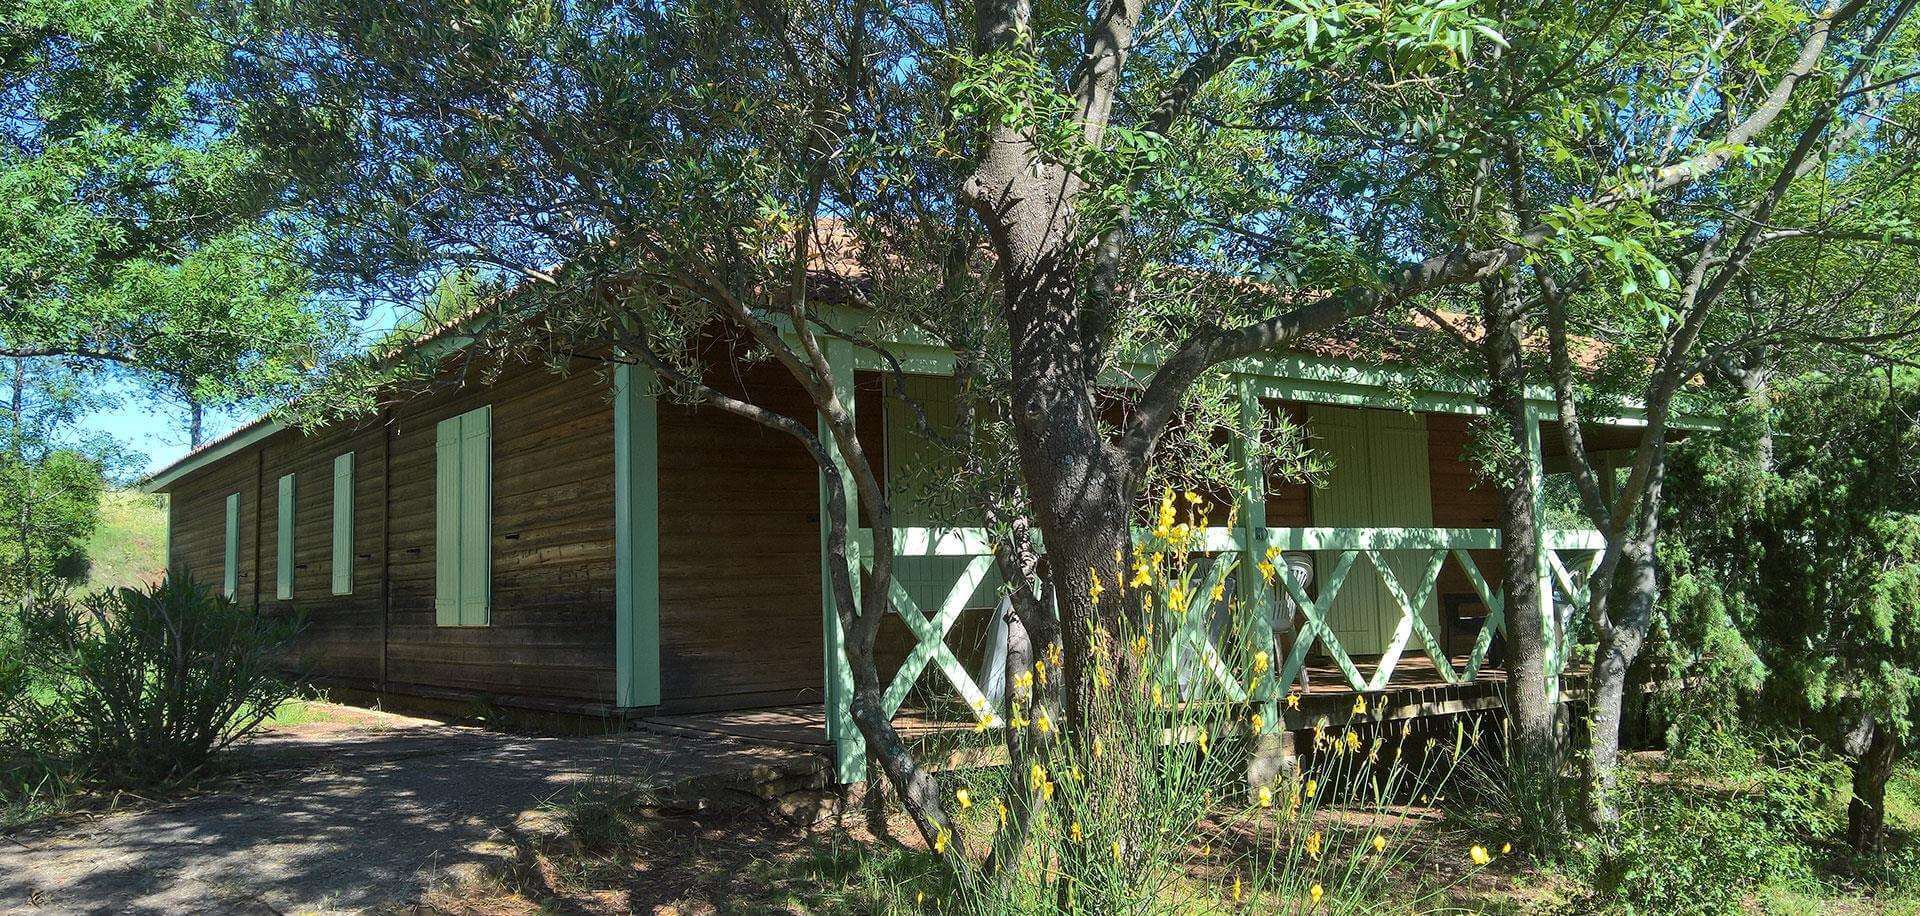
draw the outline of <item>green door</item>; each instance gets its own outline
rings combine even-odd
[[[1310,409],[1309,422],[1315,445],[1333,465],[1324,485],[1312,492],[1313,525],[1343,528],[1432,527],[1432,514],[1425,416],[1394,411],[1317,406]],[[1363,557],[1357,561],[1327,613],[1327,621],[1349,655],[1381,654],[1397,629],[1401,611],[1372,567]],[[1385,559],[1408,594],[1416,591],[1425,566],[1425,556],[1383,553]],[[1339,555],[1325,551],[1316,557],[1316,581],[1324,581]],[[1423,610],[1430,626],[1437,626],[1437,609],[1431,599]]]

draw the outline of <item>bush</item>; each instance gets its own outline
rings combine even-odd
[[[1112,632],[1095,625],[1094,690],[1083,711],[1084,735],[1062,736],[1037,697],[1063,662],[1057,646],[1037,647],[1033,670],[1012,676],[1007,721],[1017,753],[1011,766],[977,767],[946,775],[959,848],[991,848],[1006,855],[991,872],[973,858],[959,856],[951,888],[938,886],[944,909],[972,913],[1285,911],[1327,913],[1371,912],[1392,904],[1417,910],[1441,900],[1443,889],[1393,886],[1393,873],[1414,847],[1405,841],[1412,824],[1394,815],[1401,803],[1438,793],[1452,764],[1432,741],[1380,723],[1369,706],[1313,723],[1302,771],[1250,786],[1248,765],[1259,741],[1278,739],[1290,686],[1280,678],[1283,663],[1255,637],[1269,626],[1224,578],[1231,566],[1210,565],[1195,540],[1208,525],[1192,496],[1191,522],[1180,524],[1169,492],[1152,539],[1141,544],[1133,584],[1156,628],[1123,615]],[[1211,659],[1180,628],[1188,623],[1226,636]],[[1253,589],[1273,575],[1271,558],[1239,579]]]
[[[1699,750],[1665,769],[1642,773],[1623,787],[1621,823],[1589,845],[1594,898],[1625,912],[1687,914],[1740,913],[1746,900],[1768,885],[1814,887],[1819,846],[1839,828],[1832,792],[1845,781],[1843,763],[1786,743],[1750,748],[1734,737],[1725,737],[1710,755]]]
[[[17,625],[15,662],[0,667],[0,733],[16,756],[58,761],[93,782],[111,786],[148,787],[181,782],[201,775],[214,755],[257,728],[296,689],[279,669],[298,622],[265,617],[238,605],[184,576],[140,590],[122,589],[75,598],[63,593],[51,594],[23,613]]]

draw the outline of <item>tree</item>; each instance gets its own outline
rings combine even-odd
[[[1617,816],[1609,797],[1615,779],[1626,682],[1654,624],[1658,587],[1656,551],[1671,425],[1693,382],[1711,369],[1735,384],[1740,400],[1764,401],[1768,366],[1897,345],[1920,330],[1913,291],[1920,274],[1910,213],[1917,198],[1913,171],[1920,158],[1910,131],[1880,126],[1913,109],[1912,74],[1901,72],[1920,37],[1910,18],[1912,4],[1898,3],[1865,16],[1848,52],[1805,70],[1822,85],[1782,102],[1775,122],[1746,141],[1767,154],[1698,182],[1681,198],[1620,208],[1602,219],[1576,217],[1559,265],[1533,269],[1564,441],[1582,510],[1606,538],[1586,610],[1597,637],[1585,806],[1589,822],[1604,826]],[[1604,481],[1582,438],[1580,419],[1617,409],[1624,402],[1640,404],[1647,424],[1623,482]],[[1614,371],[1583,381],[1573,367],[1585,342],[1569,332],[1571,326],[1614,345]],[[1706,31],[1720,54],[1762,54],[1726,19]],[[1731,104],[1691,86],[1683,96],[1688,110]],[[1686,122],[1675,121],[1673,129],[1631,133],[1638,142],[1666,144]],[[1879,267],[1861,275],[1862,259]]]
[[[1048,547],[1042,574],[1062,613],[1058,622],[1022,598],[1021,623],[1038,651],[1064,646],[1062,721],[1068,740],[1089,740],[1080,720],[1095,659],[1131,664],[1099,637],[1128,613],[1129,521],[1168,431],[1196,412],[1215,367],[1369,315],[1397,318],[1434,291],[1498,279],[1565,233],[1564,208],[1599,214],[1683,189],[1725,167],[1777,117],[1806,75],[1832,58],[1826,39],[1864,14],[1866,2],[1826,8],[1784,30],[1801,54],[1773,80],[1726,74],[1743,116],[1704,127],[1651,161],[1619,161],[1511,214],[1508,227],[1459,220],[1460,120],[1486,99],[1509,45],[1497,17],[1558,16],[1568,54],[1539,62],[1511,92],[1557,89],[1565,73],[1586,73],[1588,37],[1616,20],[1553,7],[1492,11],[1450,1],[1406,4],[1102,3],[1089,8],[999,0],[956,6],[840,2],[442,7],[396,3],[237,4],[223,20],[261,27],[233,60],[256,120],[251,147],[286,155],[286,170],[305,176],[306,223],[327,233],[315,252],[351,269],[333,280],[360,296],[413,299],[457,269],[521,287],[459,323],[468,366],[513,349],[645,363],[676,393],[790,433],[825,469],[833,598],[849,651],[853,719],[932,843],[946,827],[930,782],[882,715],[871,641],[888,602],[892,510],[851,424],[850,392],[829,349],[864,348],[891,357],[875,340],[910,332],[952,348],[981,419],[1007,422],[1017,449],[1021,504]],[[774,362],[804,390],[820,418],[782,416],[710,380],[713,364]],[[857,588],[843,570],[856,499],[874,530],[872,569]],[[1117,430],[1101,412],[1114,374],[1136,373]],[[1566,93],[1547,114],[1605,121],[1587,97]],[[1516,537],[1510,566],[1535,565]]]
[[[1920,692],[1920,559],[1920,471],[1911,455],[1920,435],[1920,389],[1911,372],[1860,360],[1847,369],[1798,377],[1781,386],[1772,470],[1712,448],[1686,462],[1679,481],[1684,508],[1702,508],[1719,523],[1684,542],[1689,572],[1737,599],[1726,603],[1768,673],[1762,697],[1767,715],[1814,734],[1854,760],[1853,798],[1849,808],[1848,840],[1859,851],[1872,850],[1884,839],[1885,787],[1893,766],[1916,745]]]
[[[133,373],[145,382],[190,387],[203,402],[293,392],[346,340],[339,318],[310,297],[290,239],[274,221],[285,185],[234,135],[248,114],[217,93],[225,45],[189,4],[170,0],[15,0],[0,7],[0,192],[10,203],[0,215],[0,355]]]
[[[126,459],[109,437],[77,431],[75,420],[100,404],[100,399],[75,371],[17,358],[6,361],[5,412],[0,417],[0,520],[0,601],[26,608],[42,590],[64,579],[70,583],[85,576],[85,544],[97,524],[99,505],[108,474],[121,470]]]

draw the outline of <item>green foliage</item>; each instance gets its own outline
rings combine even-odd
[[[0,705],[0,735],[13,752],[60,763],[96,783],[117,786],[161,786],[202,776],[216,754],[256,729],[295,689],[281,670],[297,624],[260,615],[187,578],[176,578],[139,590],[93,593],[77,599],[63,592],[45,593],[22,615]]]
[[[277,218],[286,178],[263,168],[256,149],[237,134],[249,115],[219,88],[232,36],[193,4],[171,0],[10,0],[0,8],[0,193],[10,204],[0,215],[0,352],[133,374],[140,382],[186,390],[207,403],[288,394],[304,385],[309,371],[347,341],[336,315],[310,298],[307,272],[297,263],[295,238]]]
[[[1747,912],[1745,902],[1765,886],[1814,887],[1821,850],[1839,827],[1833,800],[1836,787],[1844,784],[1846,768],[1838,759],[1782,742],[1755,749],[1738,737],[1723,735],[1663,769],[1634,774],[1621,794],[1622,821],[1588,844],[1584,866],[1594,886],[1590,902],[1632,914],[1735,914]]]

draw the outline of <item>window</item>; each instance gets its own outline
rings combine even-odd
[[[353,575],[354,475],[354,452],[347,452],[336,457],[333,464],[332,491],[331,589],[332,595],[348,595],[352,593]]]
[[[239,521],[239,493],[228,494],[225,506],[225,523],[223,549],[223,579],[222,592],[228,598],[233,598],[237,592]]]
[[[293,597],[294,570],[293,563],[295,492],[295,474],[285,474],[278,479],[276,573],[276,597],[284,601]]]
[[[489,622],[491,559],[490,407],[485,407],[439,422],[436,432],[436,623],[442,626],[486,626]]]

